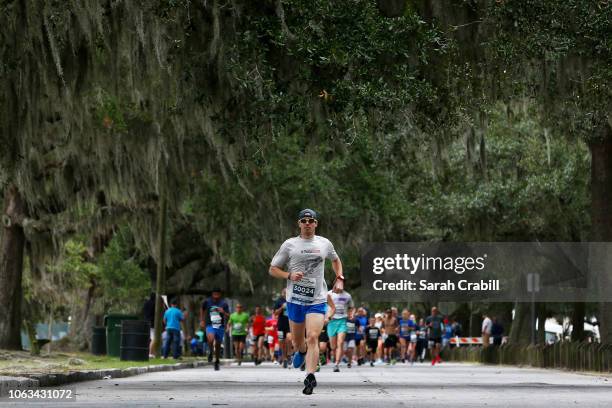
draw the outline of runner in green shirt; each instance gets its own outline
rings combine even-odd
[[[243,311],[243,308],[241,304],[236,304],[236,311],[230,315],[226,330],[231,333],[236,358],[238,365],[241,365],[242,359],[242,355],[245,345],[246,337],[248,332],[249,318],[249,314]]]

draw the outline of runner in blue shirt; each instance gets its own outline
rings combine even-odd
[[[221,289],[214,288],[210,298],[203,302],[200,312],[200,324],[202,328],[206,328],[206,334],[209,347],[209,352],[208,361],[211,362],[213,349],[215,354],[215,360],[214,369],[219,371],[220,361],[220,352],[225,330],[226,323],[229,316],[229,306],[222,296]]]
[[[403,309],[401,316],[399,320],[399,330],[400,352],[400,358],[403,363],[407,362],[406,361],[408,346],[409,341],[410,343],[410,334],[412,330],[410,326],[410,314],[407,309]]]
[[[366,310],[361,306],[357,311],[356,316],[359,322],[355,338],[356,346],[357,349],[358,365],[364,364],[366,343],[365,338],[365,328],[368,324],[368,319]]]

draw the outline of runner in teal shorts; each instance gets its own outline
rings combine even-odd
[[[347,313],[349,308],[354,306],[351,295],[347,292],[343,290],[341,291],[329,291],[328,294],[331,298],[335,306],[335,313],[328,324],[327,330],[330,340],[330,344],[332,351],[332,356],[335,356],[334,372],[340,372],[339,367],[343,354],[343,347],[347,329],[346,323],[347,321]]]

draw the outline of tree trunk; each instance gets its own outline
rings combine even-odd
[[[23,228],[20,224],[26,213],[25,204],[17,187],[12,184],[6,187],[4,197],[4,209],[2,217],[2,237],[0,245],[0,349],[21,350],[21,338],[20,334],[21,328],[22,279],[24,252],[26,239]]]
[[[530,344],[531,328],[531,305],[528,303],[523,303],[517,302],[515,305],[515,315],[512,324],[509,337],[509,342],[513,344]]]
[[[612,198],[612,137],[610,128],[606,126],[606,131],[602,139],[592,141],[589,146],[591,151],[591,193],[592,197],[591,218],[592,223],[591,240],[595,242],[612,242],[612,210],[611,206]],[[598,319],[600,324],[599,328],[602,342],[612,342],[612,304],[608,302],[600,302]],[[598,282],[600,288],[609,288],[611,271],[605,268],[599,270]],[[599,251],[600,255],[607,256]]]
[[[93,327],[96,323],[96,318],[93,307],[95,303],[98,285],[95,278],[90,278],[90,280],[88,288],[80,291],[79,301],[74,304],[71,313],[73,317],[70,327],[70,338],[72,343],[81,351],[89,350],[93,334]],[[88,249],[88,262],[94,263],[99,256],[103,253],[113,237],[112,226],[93,235],[90,247]],[[99,202],[100,206],[105,203]]]
[[[94,300],[95,291],[97,286],[95,280],[92,279],[87,290],[80,291],[82,301],[77,302],[71,312],[73,319],[70,326],[70,330],[69,334],[72,344],[74,344],[78,350],[84,351],[89,349],[93,333],[93,329],[95,317],[92,312],[92,307]]]
[[[153,349],[156,357],[159,358],[161,355],[162,324],[163,306],[161,297],[165,288],[165,262],[167,221],[167,199],[164,186],[162,181],[162,187],[160,195],[159,230],[158,231],[158,254],[156,288],[155,316],[154,323],[154,330]]]
[[[585,340],[584,322],[585,312],[585,302],[573,302],[573,307],[571,319],[573,328],[571,335],[571,341],[578,342]]]
[[[545,331],[545,324],[547,316],[547,312],[546,303],[538,302],[536,305],[536,310],[538,322],[538,330],[536,334],[536,344],[545,344],[546,340]]]

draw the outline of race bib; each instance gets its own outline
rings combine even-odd
[[[222,317],[219,312],[215,311],[214,311],[210,313],[211,325],[212,323],[213,328],[217,328],[221,327],[222,323]]]
[[[272,336],[268,336],[268,340],[267,341],[269,345],[274,344],[274,337]]]
[[[355,332],[355,323],[351,322],[347,322],[346,325],[347,329],[347,333],[352,334],[356,333]]]
[[[412,342],[416,342],[417,339],[417,335],[414,333],[413,332],[410,336],[410,341]]]
[[[316,284],[316,279],[303,277],[299,282],[293,282],[293,290],[292,288],[293,297],[305,303],[310,303],[314,300]]]
[[[335,305],[336,307],[336,311],[334,312],[338,315],[344,315],[345,313],[345,304],[341,303],[343,304],[339,304]]]
[[[243,326],[242,323],[238,322],[233,324],[233,330],[236,331],[241,331]]]
[[[369,337],[372,339],[377,339],[378,337],[378,330],[371,329],[370,331],[369,329]]]

